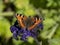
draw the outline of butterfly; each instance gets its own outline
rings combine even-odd
[[[39,16],[29,17],[31,16],[28,17],[24,15],[20,14],[17,14],[16,17],[18,21],[20,27],[21,25],[21,28],[27,28],[28,30],[32,30],[33,29],[42,22],[42,20]],[[27,23],[27,24],[26,25],[26,23]],[[30,26],[27,26],[28,25]]]

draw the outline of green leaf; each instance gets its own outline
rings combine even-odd
[[[6,37],[7,38],[11,37],[12,33],[11,35],[10,29],[10,25],[9,22],[5,19],[1,17],[0,20],[0,36]]]
[[[15,3],[15,5],[18,9],[23,8],[27,6],[28,6],[29,2],[29,0],[15,0],[14,5]]]
[[[56,31],[54,36],[52,37],[55,38],[60,38],[60,24]]]
[[[60,45],[60,38],[54,38],[52,39],[49,40],[49,45]]]
[[[35,40],[31,37],[29,37],[28,40],[28,42],[32,44],[34,41]]]
[[[44,28],[40,35],[42,36],[40,37],[47,39],[45,38],[50,38],[48,37],[49,35],[52,31],[53,26],[57,23],[52,19],[47,19],[49,18],[45,19],[43,23],[44,27]],[[49,30],[49,28],[50,28],[50,29]]]
[[[47,18],[43,21],[44,26],[44,30],[47,30],[51,27],[57,23],[52,19],[50,18],[51,19]]]

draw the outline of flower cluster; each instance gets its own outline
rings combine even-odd
[[[34,16],[33,18],[31,17],[27,17],[25,21],[25,17],[24,19],[25,16],[20,15],[22,14],[18,15],[17,13],[16,18],[17,16],[17,20],[14,24],[14,25],[11,26],[10,29],[13,34],[13,37],[16,39],[18,39],[18,36],[22,37],[20,39],[24,41],[27,41],[27,38],[30,36],[34,38],[36,38],[39,34],[38,30],[42,30],[43,28],[42,19],[40,17]],[[31,20],[31,21],[30,22],[30,20]],[[24,27],[24,25],[25,25],[25,26]]]

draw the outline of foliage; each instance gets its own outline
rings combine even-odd
[[[19,13],[20,15],[20,13],[25,15],[28,16],[32,16],[39,13],[38,12],[40,13],[38,14],[42,16],[42,18],[44,18],[43,22],[44,28],[41,32],[38,40],[41,40],[43,44],[44,45],[60,45],[60,19],[59,21],[60,17],[60,0],[6,0],[4,1],[0,0],[0,37],[1,41],[0,39],[0,45],[2,45],[4,42],[4,45],[10,45],[8,42],[9,42],[13,43],[11,45],[28,45],[28,44],[32,45],[36,45],[35,41],[34,40],[34,39],[29,37],[28,42],[29,43],[24,43],[24,42],[20,40],[16,41],[17,40],[12,39],[12,33],[10,31],[10,27],[15,21],[16,20],[14,16],[16,14],[14,13]],[[16,7],[14,7],[9,4],[12,4]],[[37,10],[39,9],[39,11],[37,12],[35,11]],[[8,4],[9,6],[10,7],[7,6]],[[6,41],[6,42],[3,41],[7,40]]]

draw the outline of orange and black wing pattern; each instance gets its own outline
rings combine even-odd
[[[26,20],[28,20],[28,22],[30,21],[27,19],[30,18],[21,14],[17,14],[16,17],[20,26],[23,28],[27,28],[28,30],[32,30],[34,28],[40,23],[43,21],[39,18],[37,17],[31,17],[31,22],[30,23],[33,22],[34,22],[31,26],[27,27],[24,22]],[[28,23],[26,24],[28,25]]]

